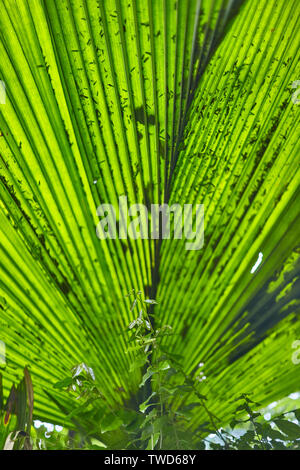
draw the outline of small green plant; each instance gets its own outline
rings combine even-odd
[[[133,297],[131,311],[138,310],[138,316],[130,324],[128,328],[132,332],[129,341],[133,346],[129,347],[127,352],[134,351],[136,355],[130,367],[131,372],[142,366],[146,367],[139,387],[144,387],[148,381],[151,385],[148,389],[148,396],[139,406],[139,410],[143,415],[143,420],[141,424],[142,433],[137,440],[145,449],[155,449],[172,448],[175,442],[176,448],[195,448],[195,443],[192,435],[186,431],[186,422],[192,418],[191,409],[201,405],[206,411],[213,428],[218,434],[213,416],[206,407],[205,403],[206,397],[199,392],[200,382],[186,375],[181,366],[182,357],[171,352],[164,344],[165,337],[173,334],[171,325],[166,325],[154,330],[148,310],[149,306],[158,302],[148,299],[143,300],[141,292],[136,292],[132,290],[128,295]],[[181,399],[185,394],[189,399],[193,394],[196,400],[188,405],[179,409],[173,406],[173,401],[180,395]]]
[[[245,450],[300,449],[300,410],[294,410],[293,422],[283,414],[273,419],[272,423],[265,420],[262,414],[253,408],[261,405],[252,401],[247,394],[242,394],[239,398],[240,403],[228,428],[224,429],[220,426],[220,421],[207,406],[206,397],[202,392],[203,372],[193,377],[185,372],[182,366],[182,357],[169,350],[166,337],[174,334],[171,325],[165,325],[154,329],[149,307],[157,303],[154,299],[143,299],[141,291],[133,290],[126,295],[132,300],[130,310],[136,317],[130,322],[127,329],[128,339],[128,347],[125,353],[131,356],[130,372],[142,371],[139,389],[145,391],[138,396],[144,396],[136,409],[125,407],[118,410],[112,409],[97,385],[94,370],[83,362],[73,367],[70,376],[55,384],[56,388],[65,390],[76,395],[75,399],[82,403],[66,416],[73,421],[88,414],[95,420],[99,420],[88,433],[83,434],[82,429],[77,430],[80,438],[71,440],[65,436],[63,442],[66,447],[96,448],[147,449],[187,449]],[[196,410],[202,407],[207,417],[206,422],[195,430],[189,425]],[[100,412],[92,414],[90,410],[96,400],[100,400]],[[54,437],[47,443],[49,449],[53,443]],[[61,436],[58,445],[63,445]],[[112,432],[115,437],[112,441]]]
[[[229,448],[235,450],[273,450],[300,449],[300,410],[296,410],[278,415],[272,421],[267,421],[261,413],[256,409],[262,405],[251,400],[247,394],[243,394],[238,398],[243,401],[236,409],[234,418],[230,424],[231,432],[237,427],[246,426],[246,432],[236,437],[232,432],[226,433],[228,437]],[[290,416],[289,420],[286,415]]]

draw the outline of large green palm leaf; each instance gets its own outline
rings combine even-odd
[[[300,338],[299,303],[299,223],[299,150],[297,128],[299,108],[292,98],[293,84],[299,77],[299,5],[297,1],[170,0],[81,0],[1,0],[0,31],[0,79],[6,83],[6,103],[0,105],[1,263],[1,339],[6,343],[7,361],[5,388],[20,375],[24,366],[30,364],[35,390],[35,416],[58,423],[65,417],[55,403],[49,403],[45,390],[53,392],[51,385],[65,376],[74,364],[83,361],[91,365],[107,397],[115,407],[136,392],[140,374],[128,374],[131,355],[126,353],[126,327],[133,318],[124,294],[135,287],[160,301],[155,310],[155,324],[171,324],[176,334],[168,340],[175,352],[183,354],[186,372],[193,372],[201,361],[207,379],[202,385],[217,415],[226,421],[233,409],[228,402],[243,392],[253,392],[256,399],[265,403],[299,389],[297,368],[291,360],[293,340]],[[205,207],[205,238],[202,250],[186,251],[184,240],[98,240],[95,229],[99,219],[95,210],[102,202],[117,205],[120,195],[127,195],[129,203],[203,203]],[[249,273],[260,251],[263,255],[263,265],[255,274]],[[57,397],[68,410],[72,404],[57,392]],[[198,413],[192,423],[196,426],[205,418]]]

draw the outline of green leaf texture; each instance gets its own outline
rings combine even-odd
[[[99,386],[114,407],[136,394],[142,371],[128,372],[135,354],[126,352],[126,327],[135,318],[125,294],[132,288],[141,289],[145,296],[158,300],[154,308],[155,325],[172,324],[174,334],[165,341],[175,354],[182,354],[185,372],[197,374],[199,362],[205,375],[201,392],[208,397],[208,407],[226,423],[240,393],[252,393],[255,400],[264,404],[299,390],[299,367],[292,362],[292,342],[300,338],[299,189],[299,106],[292,99],[294,82],[299,79],[299,1],[293,0],[28,0],[0,0],[0,78],[6,85],[6,103],[0,105],[0,289],[1,339],[6,345],[6,365],[4,387],[6,393],[26,365],[30,367],[35,395],[34,416],[59,424],[66,418],[63,409],[72,411],[72,402],[52,385],[68,375],[73,364],[84,362],[94,369]],[[205,204],[205,233],[203,249],[186,251],[184,240],[99,240],[96,234],[97,208],[102,202],[117,205],[119,196],[126,195],[129,203]],[[206,417],[198,407],[190,425],[197,427]],[[264,260],[255,273],[250,272],[261,251]],[[49,401],[47,390],[63,405]]]

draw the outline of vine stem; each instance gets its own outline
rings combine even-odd
[[[211,424],[214,429],[216,434],[223,442],[225,446],[225,449],[228,448],[228,444],[227,440],[223,437],[222,433],[219,432],[216,424],[213,418],[213,416],[205,404],[204,399],[200,396],[198,391],[194,383],[186,374],[183,370],[184,369],[180,368],[181,373],[182,373],[186,380],[191,380],[191,385],[194,391],[195,395],[196,395],[207,414],[209,418]]]
[[[158,377],[158,382],[159,392],[160,410],[160,415],[162,418],[163,414],[163,409],[162,394],[160,390],[161,386],[161,373],[159,370]],[[160,430],[160,449],[162,449],[162,443],[163,435],[162,430]]]

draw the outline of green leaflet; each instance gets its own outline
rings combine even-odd
[[[5,405],[4,406],[2,380],[2,376],[0,373],[0,449],[8,450],[17,449],[23,449],[28,450],[32,449],[32,444],[30,440],[30,432],[32,423],[33,405],[33,388],[30,374],[26,366],[24,369],[24,376],[17,386],[17,387],[13,384],[7,397]]]
[[[285,434],[292,440],[295,439],[299,439],[300,437],[300,426],[292,422],[284,420],[278,419],[276,419],[275,422],[276,426]]]
[[[104,433],[109,431],[113,431],[119,429],[123,422],[121,418],[112,413],[107,413],[101,421],[101,432]]]

